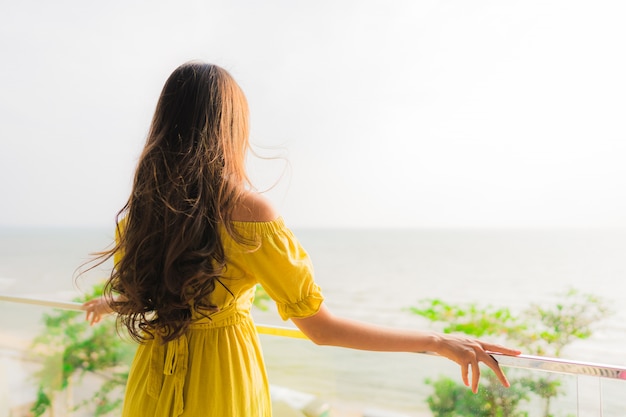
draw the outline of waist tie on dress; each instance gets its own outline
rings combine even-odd
[[[174,397],[173,403],[174,417],[183,414],[184,406],[183,390],[188,367],[188,336],[184,333],[176,339],[164,344],[162,338],[158,335],[151,341],[150,354],[150,364],[147,383],[147,394],[156,399],[160,397],[165,375],[173,377]],[[222,327],[233,325],[241,321],[243,317],[237,310],[237,306],[233,304],[216,313],[212,314],[210,318],[202,318],[189,325],[189,330]]]
[[[184,384],[188,366],[188,337],[184,334],[179,337],[165,344],[162,343],[162,339],[158,336],[152,341],[149,374],[148,372],[147,391],[148,395],[156,399],[159,398],[163,384],[164,374],[173,378],[174,399],[173,397],[173,408],[174,416],[182,415],[184,407],[183,392]]]

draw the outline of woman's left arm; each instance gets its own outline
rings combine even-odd
[[[306,318],[291,318],[297,327],[316,344],[337,346],[362,350],[397,352],[434,352],[455,362],[461,366],[462,378],[465,384],[471,387],[473,392],[477,392],[480,375],[479,362],[483,362],[493,370],[503,385],[508,387],[509,383],[496,360],[489,353],[500,353],[510,355],[519,355],[521,351],[463,336],[407,330],[375,325],[335,316],[322,304],[321,309],[313,316]],[[469,371],[470,367],[472,371],[471,385],[469,381]]]

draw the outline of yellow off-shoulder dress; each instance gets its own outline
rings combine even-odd
[[[260,284],[275,301],[282,319],[303,318],[316,314],[324,299],[314,280],[313,269],[308,255],[290,230],[286,227],[282,218],[267,222],[234,222],[237,230],[244,236],[258,242],[256,249],[236,243],[226,232],[222,231],[222,240],[227,258],[226,271],[220,280],[224,285],[217,284],[210,300],[220,309],[207,318],[198,315],[186,334],[164,345],[159,338],[140,344],[132,365],[128,379],[123,410],[123,417],[220,417],[243,416],[268,417],[272,416],[268,382],[258,337],[250,312],[256,285]]]

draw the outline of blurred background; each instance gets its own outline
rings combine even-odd
[[[251,108],[251,140],[258,155],[272,159],[250,158],[250,173],[257,188],[265,191],[291,226],[299,228],[617,228],[626,227],[626,124],[622,121],[626,110],[625,4],[620,1],[391,1],[176,1],[1,1],[0,6],[0,163],[0,226],[112,226],[115,214],[128,197],[134,168],[162,85],[175,66],[194,58],[213,62],[229,70],[246,92]]]

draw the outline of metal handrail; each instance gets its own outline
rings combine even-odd
[[[626,380],[626,366],[620,366],[578,361],[567,360],[563,359],[529,355],[510,356],[494,353],[493,355],[501,366],[524,369],[578,375],[593,376],[602,378]],[[55,308],[65,310],[84,311],[82,304],[75,302],[68,302],[4,295],[0,295],[0,301],[4,301]],[[276,326],[261,324],[257,324],[255,329],[261,334],[303,339],[309,339],[300,330],[282,326]],[[424,354],[436,355],[436,354],[428,352]]]

